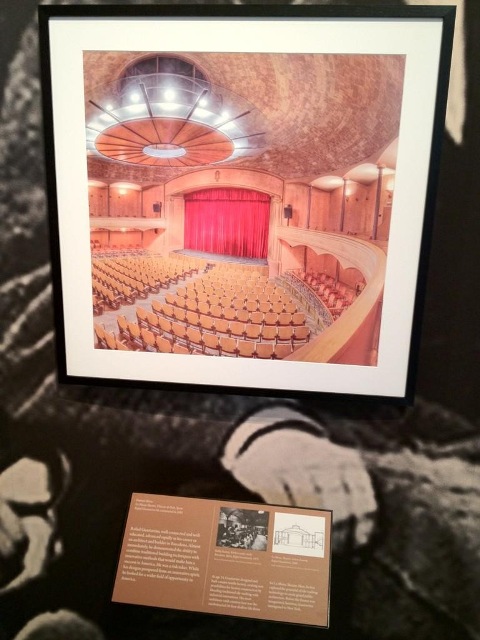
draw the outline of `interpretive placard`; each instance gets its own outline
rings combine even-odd
[[[135,493],[132,497],[124,534],[112,599],[117,602],[328,627],[331,547],[331,511]]]

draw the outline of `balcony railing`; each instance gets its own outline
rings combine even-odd
[[[296,351],[291,359],[315,362],[335,362],[340,359],[347,345],[351,346],[364,327],[382,299],[385,279],[386,261],[386,254],[381,248],[367,241],[341,234],[322,232],[292,227],[278,226],[276,230],[278,238],[293,247],[305,246],[311,249],[318,255],[327,253],[333,255],[339,262],[343,269],[356,268],[364,275],[366,285],[363,291],[335,322],[331,322],[318,337]],[[371,339],[373,350],[374,335]],[[371,364],[366,361],[361,364]]]
[[[318,324],[323,328],[330,326],[333,322],[333,317],[320,298],[316,295],[315,291],[296,274],[294,270],[283,272],[282,276],[284,283],[297,298],[299,298],[303,305]]]

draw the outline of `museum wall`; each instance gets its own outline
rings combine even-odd
[[[306,448],[299,432],[296,443],[283,458],[266,435],[258,440],[273,484],[290,489],[277,500],[303,502],[293,489],[304,488],[310,504],[333,505],[342,528],[336,529],[332,579],[332,625],[325,637],[354,640],[479,640],[478,594],[480,590],[479,396],[478,391],[480,348],[478,327],[479,237],[477,166],[480,141],[480,50],[480,5],[474,0],[465,0],[465,16],[467,97],[462,140],[445,131],[429,268],[423,263],[420,280],[426,282],[425,311],[415,317],[415,334],[419,340],[417,392],[413,406],[403,408],[380,402],[343,401],[324,397],[300,399],[210,393],[205,390],[114,388],[79,385],[66,387],[56,384],[53,312],[39,86],[35,1],[24,0],[1,7],[0,72],[1,91],[0,146],[2,300],[0,356],[0,640],[32,640],[38,637],[98,640],[208,640],[256,638],[308,640],[318,638],[319,630],[287,625],[114,604],[109,601],[126,510],[131,491],[258,501],[270,499],[272,486],[247,486],[221,465],[222,452],[237,425],[256,412],[294,406],[300,415],[313,416],[322,435]],[[48,536],[48,553],[33,553],[32,576],[17,589],[5,590],[12,563],[24,563],[25,549],[3,543],[20,521],[4,508],[16,502],[28,502]],[[160,236],[148,231],[153,243],[182,244],[182,202],[168,199],[187,185],[166,188],[165,204],[175,224]],[[50,503],[42,503],[25,475],[12,480],[12,464],[25,458],[39,461]],[[305,252],[282,243],[282,263],[301,266]],[[313,195],[316,220],[326,219],[326,196]],[[215,174],[198,173],[198,185],[215,183]],[[269,176],[269,192],[279,193],[279,179]],[[32,623],[43,635],[32,635]],[[331,215],[329,229],[339,224]],[[255,468],[248,475],[255,481]]]

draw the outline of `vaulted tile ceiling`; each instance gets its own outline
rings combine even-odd
[[[143,96],[138,116],[119,122],[110,117],[109,126],[95,140],[97,154],[88,156],[89,176],[107,181],[123,180],[145,185],[163,183],[177,176],[214,164],[215,168],[234,167],[270,172],[287,180],[311,182],[323,175],[342,172],[365,161],[375,161],[398,135],[405,59],[401,56],[355,55],[185,53],[184,57],[200,68],[221,96],[228,113],[225,127],[208,127],[191,117],[174,118],[155,111],[156,106]],[[128,52],[85,52],[84,69],[87,119],[105,108],[109,89],[131,61],[144,54]],[[235,145],[241,145],[240,151],[232,154]],[[229,125],[235,133],[224,134]],[[104,119],[109,120],[108,109]]]

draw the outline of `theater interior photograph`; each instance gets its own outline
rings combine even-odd
[[[91,260],[93,336],[98,349],[205,355],[373,366],[377,363],[395,179],[405,65],[404,55],[326,54],[83,51],[83,62]]]

